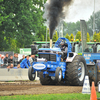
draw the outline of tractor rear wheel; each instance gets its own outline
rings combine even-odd
[[[85,76],[87,73],[87,69],[86,62],[84,58],[84,57],[77,55],[73,60],[72,62],[67,64],[66,73],[66,79],[68,84],[71,85],[78,86],[82,86],[84,81]]]
[[[30,68],[29,66],[28,73],[28,77],[30,81],[34,81],[36,76],[36,72],[34,72],[34,70],[32,66]]]
[[[44,77],[43,74],[43,72],[39,72],[40,83],[43,85],[55,85],[56,83],[56,81],[51,79],[51,77],[47,74],[46,73]]]

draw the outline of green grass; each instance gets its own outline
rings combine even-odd
[[[0,100],[90,100],[90,95],[88,94],[74,93],[69,93],[71,94],[67,93],[65,94],[47,94],[33,95],[21,95],[7,96],[0,96]],[[100,93],[97,93],[97,97],[100,98]]]

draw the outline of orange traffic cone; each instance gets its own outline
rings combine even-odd
[[[92,82],[92,87],[91,92],[91,96],[90,100],[97,100],[96,92],[94,84],[94,82]]]

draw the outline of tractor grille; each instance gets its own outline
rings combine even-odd
[[[56,55],[52,54],[39,54],[39,58],[46,58],[48,62],[49,61],[55,61],[56,63]]]
[[[55,61],[56,63],[56,55],[54,55],[50,54],[50,61]]]

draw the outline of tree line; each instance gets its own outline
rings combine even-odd
[[[74,37],[74,34],[71,33],[69,36],[68,32],[64,37],[68,39],[70,41],[75,41],[73,42],[78,41],[82,41],[81,36],[81,31],[78,31]],[[98,33],[95,32],[93,35],[92,39],[91,40],[90,35],[87,31],[87,37],[86,35],[87,41],[88,42],[94,42],[92,41],[100,42],[100,32]],[[58,35],[56,30],[53,36],[53,41],[57,41],[58,39]]]
[[[69,22],[69,23],[64,22],[63,25],[63,29],[64,35],[65,37],[66,33],[70,34],[73,33],[74,35],[74,37],[79,30],[80,32],[80,21],[75,22],[77,23],[73,22]],[[93,37],[93,33],[94,35],[93,30],[93,14],[92,14],[89,19],[90,20],[86,21],[87,27],[87,31],[90,35],[90,37]],[[100,32],[100,11],[99,11],[95,13],[95,32],[98,33]]]
[[[98,42],[100,42],[100,11],[99,11],[95,13],[95,31],[93,34],[93,14],[91,15],[89,20],[87,22],[86,20],[87,28],[87,42],[93,41],[96,40]],[[77,23],[72,22],[66,23],[67,22],[63,22],[63,33],[64,37],[68,38],[71,42],[71,38],[72,39],[76,41],[76,39],[81,40],[80,24],[80,21],[75,22]],[[59,33],[59,29],[57,29],[57,33]]]

